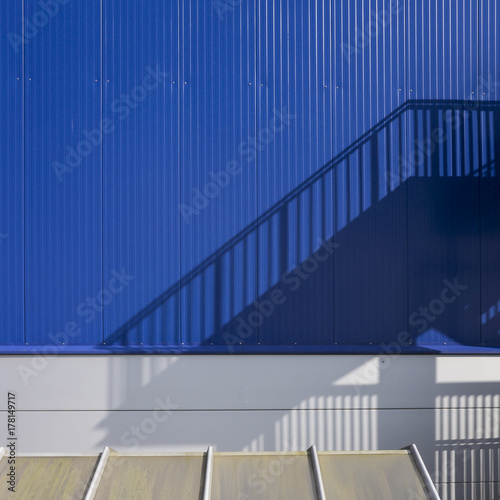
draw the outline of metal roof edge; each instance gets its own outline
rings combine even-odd
[[[97,467],[94,472],[90,485],[87,492],[85,496],[85,500],[93,500],[97,491],[107,463],[110,455],[111,450],[109,447],[105,447],[100,457]]]
[[[411,444],[411,445],[407,447],[410,453],[421,476],[429,495],[430,500],[440,500],[440,498],[432,480],[428,471],[415,444]]]

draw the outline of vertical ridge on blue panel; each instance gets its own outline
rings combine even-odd
[[[475,89],[478,76],[478,13],[469,0],[458,2],[445,0],[435,18],[427,7],[414,21],[415,26],[431,26],[431,30],[423,32],[425,36],[409,36],[409,45],[414,48],[415,60],[411,61],[408,85],[417,99],[426,99],[426,104],[412,111],[414,120],[408,120],[409,132],[410,159],[416,173],[408,182],[408,199],[410,331],[419,344],[434,344],[442,346],[455,343],[477,345],[480,341],[479,309],[480,305],[480,245],[477,230],[480,221],[479,179],[473,176],[473,143],[469,142],[470,117],[477,114],[477,96]],[[435,80],[424,77],[431,67],[442,65],[445,69]],[[442,307],[440,296],[454,290],[457,294],[450,303]],[[433,23],[441,29],[442,37],[437,28],[433,29]],[[465,288],[457,288],[456,283]]]
[[[480,192],[480,226],[478,232],[480,238],[481,258],[480,276],[481,284],[480,310],[481,340],[482,345],[500,345],[500,268],[499,263],[500,247],[499,243],[500,239],[500,107],[498,103],[500,99],[500,40],[498,34],[498,28],[500,21],[500,8],[497,2],[482,0],[478,2],[479,16],[478,71],[477,92],[479,104],[491,102],[497,103],[491,109],[479,107],[479,125],[480,135],[479,144],[481,160],[479,164]]]
[[[254,248],[255,231],[245,229],[255,222],[257,216],[255,194],[256,176],[254,118],[255,112],[255,6],[254,2],[238,4],[229,9],[222,9],[214,3],[201,3],[189,2],[183,13],[183,30],[181,44],[181,97],[180,150],[181,159],[180,202],[187,216],[181,219],[181,276],[187,276],[180,289],[181,312],[181,345],[227,345],[231,350],[244,343],[257,343],[256,331],[242,335],[238,334],[239,318],[246,318],[244,313],[255,299],[256,252]]]
[[[321,0],[306,4],[277,1],[258,1],[258,38],[257,135],[261,140],[261,147],[256,151],[258,168],[257,203],[259,216],[258,241],[258,299],[274,311],[258,326],[261,342],[265,345],[314,345],[331,343],[333,326],[332,297],[332,259],[322,263],[320,271],[315,252],[319,251],[323,229],[332,225],[332,215],[321,201],[323,186],[326,182],[326,174],[312,181],[307,180],[332,158],[331,85],[331,11],[328,3]],[[300,286],[292,286],[290,281],[300,274],[304,262],[309,271],[306,278],[299,278]],[[280,201],[301,184],[306,183],[290,198]],[[284,302],[277,304],[273,303],[272,297],[279,297]]]
[[[24,175],[24,46],[22,42],[23,28],[23,2],[3,2],[0,6],[0,158],[0,212],[2,216],[0,223],[0,279],[3,288],[0,298],[0,337],[2,345],[17,345],[24,344]]]
[[[406,99],[405,76],[405,12],[400,2],[383,1],[373,2],[337,0],[333,2],[338,26],[334,26],[336,95],[334,110],[334,122],[341,132],[335,136],[333,148],[335,152],[349,148],[342,161],[335,167],[336,228],[335,241],[339,246],[335,249],[334,276],[335,339],[337,343],[347,345],[371,345],[392,340],[398,332],[407,329],[407,308],[405,292],[407,288],[406,194],[398,167],[399,160],[404,153],[396,140],[389,141],[388,137],[398,137],[400,120],[404,120],[403,109],[387,122],[386,117],[396,110]]]
[[[100,83],[100,112],[101,124],[104,117],[104,0],[100,0]],[[102,145],[100,153],[101,157],[101,224],[100,228],[101,232],[101,286],[104,290],[104,211],[103,207],[104,201],[104,150],[106,140],[103,133]],[[101,319],[101,334],[99,340],[103,345],[106,341],[105,336],[104,313]]]
[[[103,284],[115,283],[117,291],[104,311],[104,333],[109,342],[130,347],[178,344],[179,338],[178,322],[179,318],[178,299],[180,246],[179,179],[179,143],[178,134],[179,112],[178,49],[179,11],[176,3],[153,0],[127,4],[114,0],[105,0],[104,18],[104,88],[103,115],[110,128],[103,151],[104,172],[103,177],[103,245]]]
[[[43,344],[57,347],[65,345],[91,345],[99,342],[101,335],[101,230],[101,157],[100,152],[102,137],[100,130],[100,44],[99,35],[100,17],[99,0],[84,2],[73,2],[59,5],[59,11],[53,16],[44,16],[48,19],[25,44],[25,88],[26,132],[25,136],[26,250],[26,342],[30,344]],[[37,1],[26,0],[25,19],[41,18],[41,11]]]

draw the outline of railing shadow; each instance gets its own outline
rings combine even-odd
[[[497,160],[500,156],[500,102],[422,100],[405,102],[289,193],[106,338],[104,348],[135,348],[156,350],[164,346],[171,352],[188,350],[194,346],[221,347],[234,351],[247,346],[277,346],[278,351],[286,346],[372,344],[394,340],[395,333],[407,329],[411,305],[402,290],[408,288],[408,228],[408,179],[415,183],[414,194],[419,197],[426,189],[426,178],[439,186],[426,201],[439,204],[442,192],[469,193],[473,184],[496,185]],[[449,207],[444,199],[439,209],[432,211],[432,224],[444,233],[449,232]],[[430,289],[416,287],[412,303],[425,305],[431,289],[437,289],[434,281]],[[356,269],[360,262],[356,255],[369,250],[373,257]],[[413,212],[419,219],[427,208],[424,203]],[[438,281],[455,278],[454,269],[446,275],[437,277]],[[350,304],[354,299],[365,315],[357,314]],[[461,239],[464,232],[473,233],[476,228],[465,229],[457,228]],[[376,293],[383,283],[393,292]],[[456,342],[466,342],[467,338],[458,331]],[[339,245],[343,253],[329,259]],[[439,332],[439,318],[431,327]],[[492,214],[480,213],[481,222]],[[373,283],[365,288],[358,280]],[[499,209],[493,202],[489,212]],[[437,333],[431,340],[441,341]],[[437,274],[430,264],[428,270]],[[415,340],[409,334],[411,346]]]

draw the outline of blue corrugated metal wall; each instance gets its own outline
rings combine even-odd
[[[66,322],[74,319],[77,305],[101,287],[102,231],[102,171],[101,150],[89,148],[89,155],[80,145],[85,131],[91,131],[99,123],[101,110],[100,15],[99,1],[73,2],[59,6],[60,11],[52,18],[33,0],[24,2],[25,16],[37,32],[24,45],[24,99],[24,203],[25,329],[25,342],[29,344],[48,344]],[[98,320],[91,322],[79,322],[80,332],[77,343],[92,344],[101,341],[102,326]],[[51,166],[54,161],[64,164],[67,157],[75,156],[65,163],[75,167],[74,173],[63,176],[65,182],[59,183]]]
[[[1,343],[5,352],[50,347],[50,351],[174,350],[228,352],[371,350],[394,340],[406,351],[500,346],[500,185],[495,171],[500,151],[500,93],[499,37],[500,7],[496,1],[322,0],[299,2],[276,0],[144,2],[27,0],[0,5],[0,203]]]
[[[24,158],[23,149],[24,142],[23,138],[24,116],[23,96],[24,88],[22,50],[15,51],[5,36],[9,32],[22,33],[22,3],[10,4],[2,2],[0,6],[0,31],[2,35],[0,45],[0,164],[1,171],[0,180],[0,210],[2,215],[0,225],[0,269],[2,288],[2,294],[0,302],[0,324],[2,343],[23,345],[24,341],[24,200],[23,185],[24,181],[23,162]]]

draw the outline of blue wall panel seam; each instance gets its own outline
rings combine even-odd
[[[23,121],[22,130],[23,135],[22,142],[22,146],[23,150],[22,155],[22,167],[23,171],[22,180],[22,186],[23,198],[22,202],[23,210],[23,239],[22,243],[23,247],[23,341],[25,345],[27,342],[26,319],[26,62],[26,45],[24,42],[22,45],[22,123]],[[22,16],[21,20],[22,28],[22,38],[25,39],[25,25],[24,21],[25,17],[25,4],[26,0],[22,0]]]
[[[104,159],[105,137],[105,133],[102,134],[101,153],[101,199],[100,201],[101,215],[101,289],[104,290]],[[103,123],[104,117],[104,17],[103,0],[100,0],[100,31],[101,53],[100,69],[101,71],[101,93],[100,91],[101,101],[100,112],[101,124]],[[101,342],[104,343],[105,335],[104,327],[105,323],[104,318],[107,311],[103,310],[101,320]]]
[[[479,228],[478,230],[479,240],[479,303],[480,308],[479,315],[480,313],[479,324],[479,341],[482,346],[483,344],[483,325],[481,319],[481,310],[483,309],[482,286],[483,282],[482,275],[483,270],[482,261],[482,218],[481,189],[482,170],[479,164],[479,181],[478,185],[479,193],[478,199],[479,203]],[[481,69],[480,56],[481,58],[480,45],[480,36],[482,24],[481,20],[482,18],[482,8],[483,0],[479,0],[477,3],[477,48],[476,46],[477,55],[476,66],[477,64],[476,83],[476,101],[479,103],[480,98],[479,93],[479,85]],[[471,169],[473,169],[473,165],[471,165]],[[480,111],[478,111],[478,112],[480,116]]]
[[[335,60],[333,46],[333,34],[335,26],[333,20],[334,12],[333,3],[328,1],[330,8],[329,16],[330,32],[330,48],[329,52],[330,56],[330,66],[329,70],[330,76],[330,109],[331,131],[331,146],[330,150],[332,159],[334,155],[334,151],[333,147],[335,134],[334,133],[335,128],[334,115],[334,102],[335,97],[334,88],[336,87],[335,70]],[[331,343],[335,344],[335,326],[336,322],[335,307],[335,289],[334,285],[335,277],[335,251],[332,256],[332,263],[331,267],[332,271],[332,281],[331,286],[332,300],[331,304],[332,312],[332,322]],[[332,171],[331,182],[331,189],[332,202],[331,206],[332,214],[332,234],[331,238],[335,241],[335,204],[334,197],[335,189],[334,180],[335,176]],[[326,241],[327,235],[326,229],[324,236]]]
[[[178,149],[178,197],[179,205],[182,201],[182,108],[182,94],[179,86],[177,97],[178,111],[177,121],[178,135],[177,139]],[[178,0],[177,5],[177,11],[178,17],[177,21],[178,27],[177,40],[178,44],[177,48],[178,54],[178,73],[177,78],[180,83],[183,72],[183,60],[182,56],[183,46],[183,33],[182,29],[183,23],[183,15],[184,11],[183,0]],[[179,322],[177,326],[178,330],[176,335],[174,323],[174,334],[180,344],[183,339],[182,314],[181,308],[182,302],[182,298],[181,291],[179,291],[179,297],[177,306]],[[181,213],[179,210],[179,279],[182,280],[182,230],[183,226]]]
[[[254,14],[255,32],[254,67],[254,99],[254,135],[257,139],[258,122],[259,118],[259,108],[261,101],[261,93],[256,90],[259,88],[257,79],[260,77],[260,37],[261,33],[260,16],[260,10],[261,0],[257,0]],[[259,297],[259,283],[260,279],[259,264],[260,261],[259,256],[259,222],[260,218],[259,199],[259,174],[258,170],[259,152],[260,151],[256,150],[255,159],[255,196],[256,218],[256,261],[256,301]],[[262,344],[262,329],[258,326],[257,333],[257,342]]]
[[[409,342],[412,343],[410,331],[410,261],[409,250],[410,246],[409,239],[409,198],[410,192],[408,182],[405,182],[406,202],[406,260],[406,300],[407,304],[406,311],[406,316],[407,320],[406,325],[409,336]],[[407,95],[409,86],[409,58],[407,52],[407,48],[410,46],[408,37],[409,37],[409,15],[409,0],[404,4],[403,23],[403,32],[404,48],[403,46],[404,62],[403,70],[404,78],[404,91]],[[409,117],[407,116],[404,121],[404,143],[402,146],[405,152],[408,145],[408,121]],[[398,168],[400,179],[404,179],[401,171],[402,167],[402,163],[399,159],[399,168]],[[406,95],[403,97],[406,103]],[[411,177],[411,171],[409,175]]]

